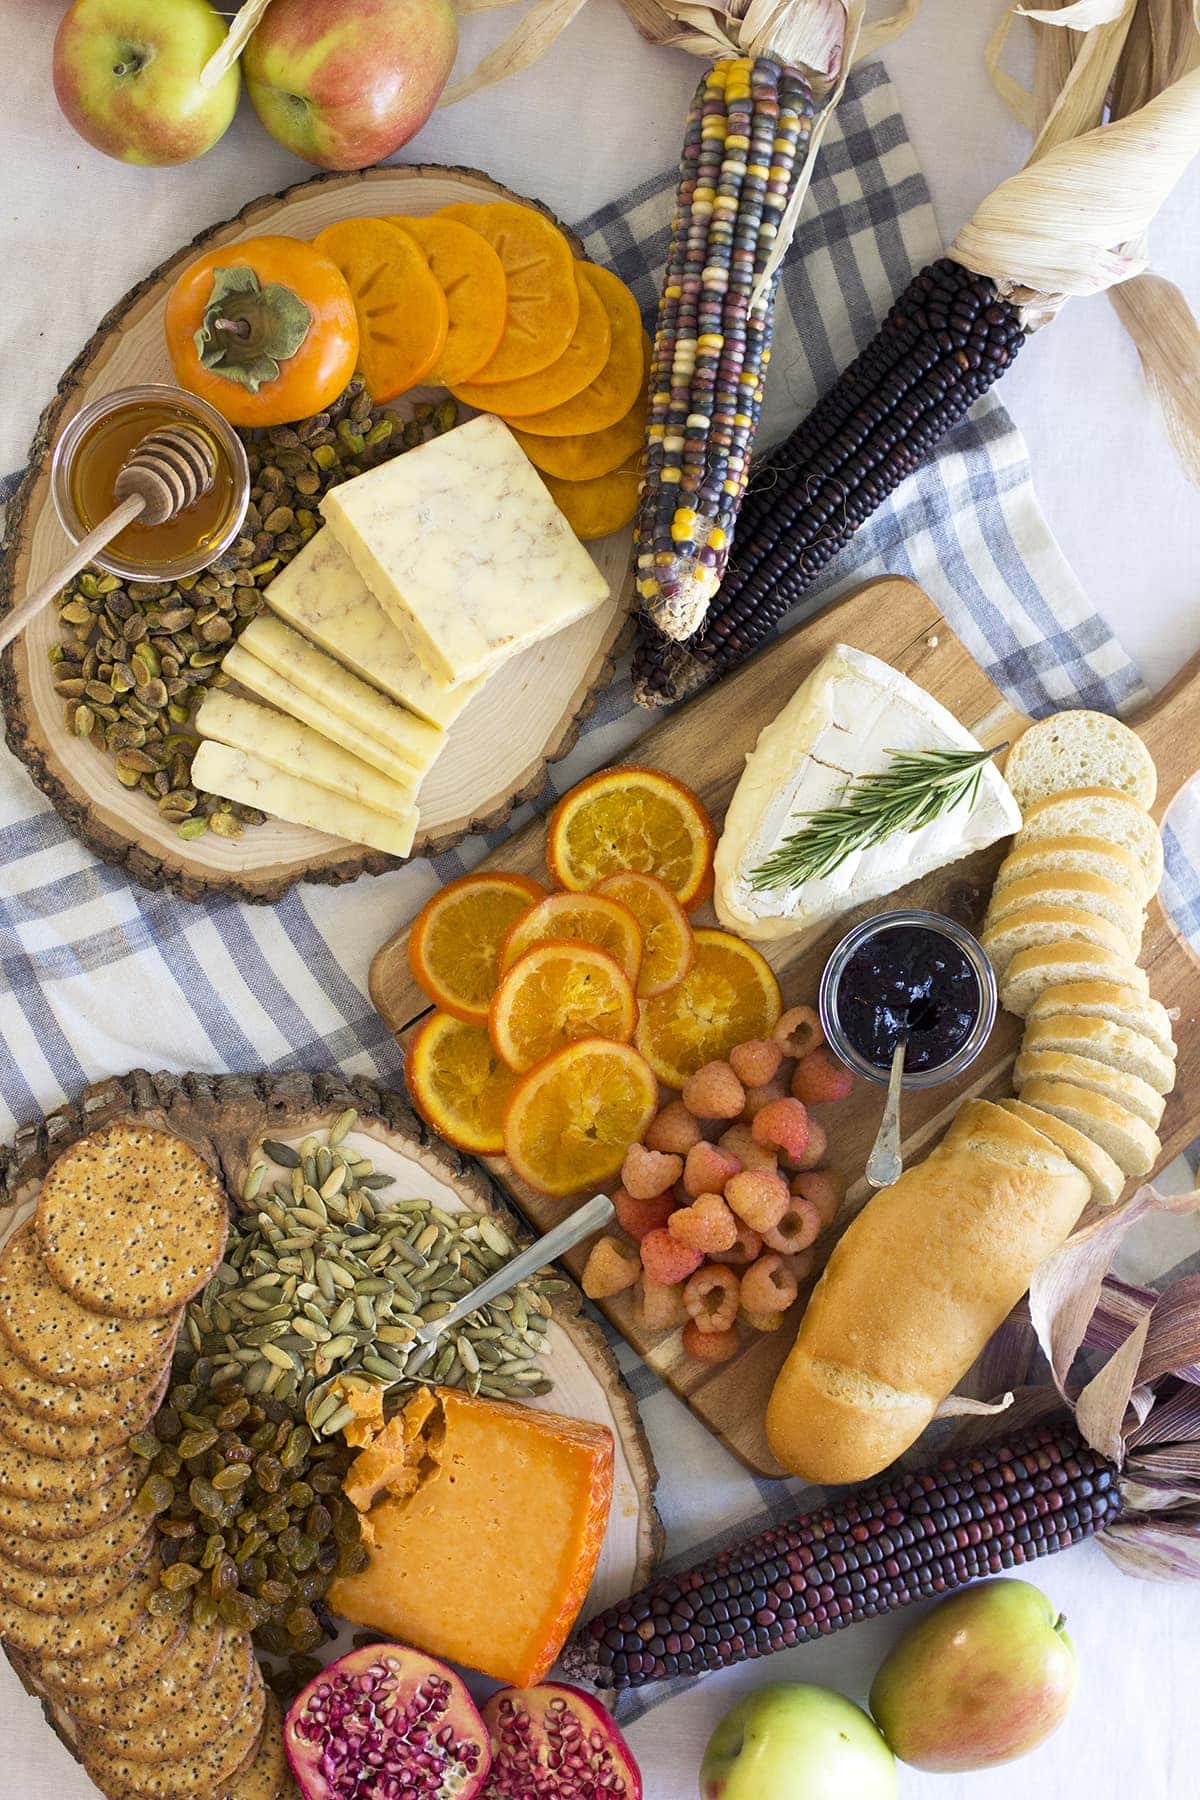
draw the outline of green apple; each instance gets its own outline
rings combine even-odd
[[[814,1685],[783,1683],[764,1686],[742,1699],[726,1714],[709,1741],[701,1767],[700,1800],[857,1800],[896,1800],[898,1785],[896,1763],[882,1736],[862,1710],[840,1694]]]
[[[966,1771],[1005,1763],[1037,1747],[1061,1724],[1074,1698],[1079,1673],[1075,1653],[1055,1607],[1038,1588],[1021,1581],[1005,1579],[981,1583],[942,1601],[899,1640],[880,1668],[870,1691],[870,1709],[897,1757],[917,1767],[934,1772]]]
[[[60,23],[54,44],[53,81],[60,108],[76,131],[93,146],[111,157],[133,164],[152,166],[185,163],[203,154],[219,140],[233,119],[240,93],[240,75],[235,63],[211,89],[200,85],[201,71],[226,38],[226,23],[206,0],[74,0]]]
[[[450,0],[273,0],[248,43],[243,59],[248,92],[263,125],[278,142],[304,160],[332,170],[354,170],[382,161],[410,139],[427,120],[450,73],[457,49],[457,19]]]

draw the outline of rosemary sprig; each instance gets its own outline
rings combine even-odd
[[[1001,744],[992,749],[888,752],[891,760],[887,767],[848,782],[839,805],[812,812],[800,830],[788,836],[748,878],[754,891],[793,886],[831,874],[855,851],[876,846],[898,831],[915,831],[965,802],[972,805],[979,790],[983,765],[1007,745]]]

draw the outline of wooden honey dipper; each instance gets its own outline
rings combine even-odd
[[[34,617],[124,528],[139,517],[148,527],[166,523],[188,507],[213,485],[217,472],[217,456],[207,431],[189,420],[155,429],[142,438],[125,460],[113,484],[118,505],[78,543],[71,557],[0,623],[0,651],[7,647]]]

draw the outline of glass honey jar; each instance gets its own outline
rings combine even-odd
[[[72,419],[56,445],[51,468],[52,493],[60,524],[77,543],[117,505],[114,485],[120,469],[140,441],[151,431],[186,420],[197,424],[210,440],[216,460],[216,478],[194,503],[163,524],[148,526],[136,519],[93,558],[99,567],[126,580],[167,581],[198,573],[214,561],[238,536],[248,505],[250,481],[245,449],[229,423],[208,403],[182,389],[166,385],[147,385],[114,391],[90,403]]]

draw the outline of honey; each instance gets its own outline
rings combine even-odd
[[[155,399],[132,401],[103,414],[83,432],[74,448],[68,475],[69,496],[83,533],[89,531],[117,505],[115,480],[127,458],[149,432],[182,421],[196,424],[196,413],[189,407]],[[216,433],[206,431],[217,461],[214,483],[189,506],[163,524],[148,526],[136,519],[113,539],[108,553],[149,574],[184,559],[213,559],[227,537],[232,512],[240,503],[238,475],[227,448]]]

